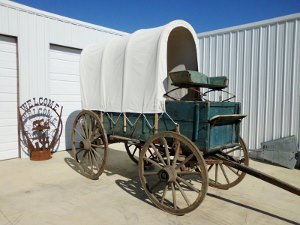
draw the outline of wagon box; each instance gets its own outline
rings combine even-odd
[[[180,130],[183,133],[197,145],[197,147],[205,153],[211,153],[227,146],[231,146],[238,145],[239,141],[239,126],[241,119],[246,116],[240,114],[240,103],[230,102],[188,102],[168,101],[166,104],[166,109],[171,118],[179,124]],[[227,118],[223,116],[227,114]]]

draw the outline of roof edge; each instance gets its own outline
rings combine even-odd
[[[212,35],[220,33],[225,33],[230,32],[247,29],[258,27],[271,24],[278,23],[291,20],[300,19],[300,13],[296,13],[294,14],[287,15],[285,16],[277,17],[269,19],[263,20],[257,22],[249,23],[241,25],[233,26],[216,30],[199,33],[197,34],[198,38]]]
[[[90,29],[99,31],[116,35],[123,36],[128,34],[128,33],[105,27],[96,25],[94,24],[85,22],[67,17],[61,16],[57,14],[52,13],[37,9],[21,4],[11,1],[4,0],[0,0],[0,6],[6,7],[12,9],[28,13],[43,17],[50,19],[59,21],[83,27]]]

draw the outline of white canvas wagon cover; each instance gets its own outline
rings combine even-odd
[[[139,30],[129,35],[121,37],[115,37],[103,42],[89,46],[83,50],[81,55],[80,70],[81,90],[82,106],[84,109],[95,110],[106,112],[124,112],[147,113],[160,113],[165,112],[165,100],[164,95],[168,89],[169,84],[167,76],[170,71],[178,68],[198,71],[198,43],[196,34],[191,25],[181,20],[177,20],[156,28]]]

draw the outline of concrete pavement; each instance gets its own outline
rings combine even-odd
[[[53,154],[53,158],[47,161],[31,161],[27,159],[14,159],[0,162],[0,225],[63,225],[67,224],[78,225],[122,225],[141,224],[150,225],[210,224],[230,225],[237,224],[300,224],[300,197],[290,193],[250,176],[246,176],[244,180],[238,185],[229,190],[220,190],[209,187],[207,196],[201,205],[194,211],[183,216],[175,216],[164,212],[154,206],[147,198],[140,186],[137,167],[129,158],[122,144],[110,145],[109,160],[107,168],[98,181],[94,181],[86,178],[76,172],[76,167],[73,160],[66,151]],[[300,170],[291,170],[267,164],[251,161],[251,166],[256,168],[296,186],[300,187]]]

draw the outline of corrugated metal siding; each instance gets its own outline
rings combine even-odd
[[[300,101],[300,78],[300,14],[296,14],[290,16],[277,18],[270,20],[252,24],[199,34],[200,58],[200,71],[212,76],[229,76],[229,86],[228,91],[237,95],[235,101],[242,102],[242,111],[249,116],[242,123],[242,130],[241,135],[246,141],[250,149],[255,149],[260,148],[260,142],[271,140],[290,135],[296,135],[299,143],[300,135],[299,107]],[[217,96],[211,95],[210,97],[216,100]]]

